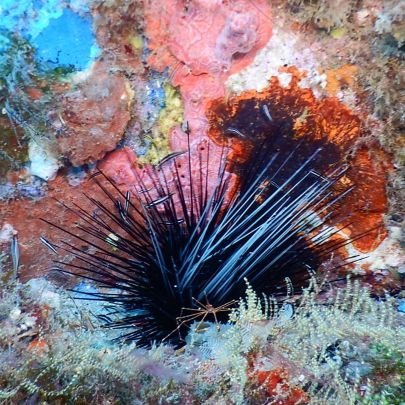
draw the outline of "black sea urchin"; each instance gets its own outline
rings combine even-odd
[[[149,186],[139,178],[137,196],[121,192],[108,177],[101,173],[95,180],[111,201],[111,207],[107,207],[92,197],[88,197],[99,211],[93,215],[76,206],[74,210],[81,219],[80,230],[85,236],[59,228],[90,248],[85,250],[64,241],[60,247],[74,253],[77,261],[70,264],[59,262],[58,270],[95,281],[99,287],[99,292],[88,293],[88,299],[100,300],[119,307],[114,316],[108,317],[106,327],[127,329],[121,337],[125,340],[133,340],[142,345],[149,345],[154,341],[168,340],[175,344],[187,333],[187,325],[177,323],[183,308],[198,308],[197,301],[217,308],[243,296],[246,287],[244,279],[248,279],[254,290],[259,293],[276,294],[284,290],[288,278],[294,286],[303,287],[311,275],[342,244],[328,241],[337,230],[325,224],[332,214],[331,206],[350,190],[336,192],[335,185],[345,171],[342,167],[328,174],[315,172],[312,168],[320,149],[296,163],[300,145],[281,158],[277,153],[269,156],[265,148],[258,148],[251,160],[238,175],[238,181],[232,183],[227,175],[225,149],[213,180],[210,170],[210,147],[199,150],[197,174],[191,163],[190,146],[186,152],[172,154],[151,170],[146,170]],[[180,175],[177,162],[179,156],[186,157],[188,176]]]

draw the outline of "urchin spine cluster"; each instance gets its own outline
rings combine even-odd
[[[274,295],[284,290],[286,278],[297,288],[306,285],[310,276],[332,253],[346,242],[331,243],[329,237],[338,231],[325,223],[333,214],[333,205],[351,190],[336,192],[335,185],[346,170],[339,168],[326,175],[315,172],[311,167],[320,150],[316,150],[286,178],[281,178],[279,174],[286,165],[293,165],[297,147],[281,162],[277,153],[271,156],[258,156],[240,173],[237,190],[231,189],[226,173],[226,152],[213,186],[209,186],[208,172],[200,168],[200,175],[193,179],[190,166],[188,179],[180,176],[175,162],[180,153],[175,153],[148,172],[150,188],[139,178],[137,196],[122,191],[102,173],[95,180],[111,202],[111,207],[107,207],[93,197],[87,197],[99,212],[92,214],[77,206],[73,209],[81,219],[79,233],[53,225],[90,248],[86,250],[62,240],[59,247],[73,253],[77,260],[73,263],[57,262],[56,269],[64,273],[74,274],[97,283],[100,291],[87,293],[88,299],[105,301],[115,308],[106,319],[106,326],[125,329],[122,340],[134,340],[142,346],[167,338],[175,344],[187,333],[187,326],[178,323],[184,308],[196,308],[199,301],[213,308],[222,306],[243,296],[246,278],[256,292]],[[209,165],[209,149],[207,149],[203,160]],[[170,185],[166,178],[170,175],[173,180]]]

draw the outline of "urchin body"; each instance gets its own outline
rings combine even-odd
[[[336,231],[326,223],[334,203],[350,190],[335,192],[334,187],[345,171],[339,168],[328,174],[315,172],[312,167],[320,150],[316,150],[291,171],[298,147],[285,158],[259,152],[238,176],[237,184],[230,181],[227,171],[226,150],[216,171],[214,187],[207,173],[210,159],[209,147],[201,152],[199,173],[189,165],[189,176],[185,177],[179,174],[176,164],[177,157],[186,155],[191,162],[190,150],[174,154],[147,172],[148,181],[138,178],[137,195],[121,192],[106,175],[102,181],[96,180],[112,202],[111,207],[105,207],[96,199],[90,198],[100,212],[97,216],[76,208],[83,222],[79,228],[92,238],[78,236],[69,230],[61,230],[92,245],[92,250],[85,251],[63,241],[64,247],[75,254],[77,262],[72,264],[58,263],[58,270],[95,281],[101,289],[96,293],[89,293],[88,298],[112,303],[117,309],[108,320],[106,326],[125,329],[121,339],[135,341],[141,345],[149,345],[153,342],[167,340],[177,345],[187,331],[187,322],[182,322],[184,308],[201,310],[201,304],[213,309],[222,308],[244,296],[246,278],[256,292],[268,294],[279,294],[285,291],[286,279],[299,289],[340,244],[329,243],[329,237]],[[227,311],[218,311],[218,320],[225,319]],[[290,166],[290,174],[281,176],[285,166]]]

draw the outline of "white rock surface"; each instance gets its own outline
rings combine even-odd
[[[35,176],[47,181],[54,179],[60,166],[58,159],[54,155],[49,144],[45,142],[38,142],[35,140],[31,140],[29,144],[28,151],[30,162],[30,173]]]

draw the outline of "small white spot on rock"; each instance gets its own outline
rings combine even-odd
[[[49,145],[45,142],[39,142],[31,140],[28,147],[28,153],[30,161],[30,173],[35,176],[47,181],[54,179],[60,166],[58,159],[54,156]]]

